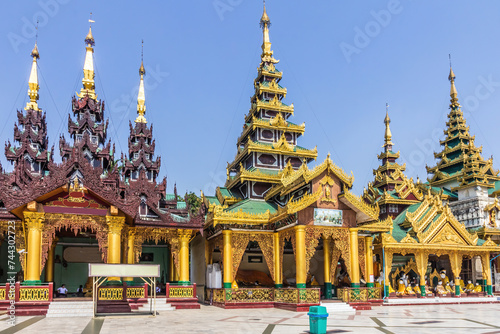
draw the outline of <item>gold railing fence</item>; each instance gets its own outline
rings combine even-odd
[[[364,302],[372,300],[377,300],[381,299],[381,288],[369,287],[360,287],[358,288],[339,288],[337,292],[338,299],[342,300],[342,301],[347,303]]]
[[[212,302],[220,304],[243,303],[277,303],[300,304],[320,304],[320,288],[314,288],[301,289],[293,288],[239,288],[237,289],[207,289],[206,293],[207,301],[212,297]]]
[[[127,297],[128,298],[132,299],[137,298],[145,298],[145,291],[144,287],[127,287],[126,291]]]
[[[21,287],[19,291],[19,301],[49,301],[50,296],[50,292],[49,287]]]
[[[240,288],[238,289],[231,289],[231,295],[230,300],[226,300],[226,302],[237,303],[245,303],[274,302],[274,294],[272,288]]]
[[[123,298],[123,288],[101,288],[99,289],[98,298],[100,300],[122,300]]]
[[[192,298],[194,297],[194,293],[193,288],[192,286],[185,286],[187,287],[179,286],[170,286],[169,289],[169,298]]]

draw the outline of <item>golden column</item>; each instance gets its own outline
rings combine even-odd
[[[107,262],[109,264],[119,264],[121,259],[121,233],[123,228],[125,224],[125,217],[117,216],[106,216],[106,222],[108,226],[108,239]],[[119,277],[108,277],[108,284],[115,284],[121,281]]]
[[[349,231],[350,240],[351,274],[351,287],[359,287],[360,277],[359,268],[358,245],[358,228],[350,228]]]
[[[173,252],[171,248],[173,247],[170,247],[170,263],[169,268],[170,266],[169,277],[169,281],[172,282],[176,281],[175,282],[179,280],[178,274],[175,263]]]
[[[127,253],[126,263],[129,264],[135,264],[135,239],[136,231],[134,227],[129,227],[127,231],[127,250],[126,255]],[[126,277],[122,280],[127,281],[129,286],[132,283],[134,279],[131,277]]]
[[[374,287],[374,281],[373,260],[373,255],[372,244],[373,240],[371,236],[364,237],[365,241],[365,249],[366,257],[365,261],[366,269],[366,275],[367,287]]]
[[[282,265],[280,259],[280,244],[279,233],[274,231],[273,236],[273,254],[274,268],[274,272],[275,288],[282,288],[283,284],[282,283]]]
[[[190,285],[189,250],[189,243],[191,238],[192,232],[191,230],[180,229],[178,230],[179,246],[179,283],[186,285]]]
[[[52,245],[49,250],[45,267],[45,282],[53,282],[54,280],[54,264],[55,250],[58,239],[57,236],[53,241]]]
[[[41,283],[40,279],[41,269],[42,238],[43,223],[45,218],[43,212],[34,212],[24,211],[24,220],[26,224],[27,232],[27,259],[24,285],[36,285]]]
[[[491,269],[490,262],[490,253],[488,252],[489,253],[481,254],[481,258],[482,262],[483,272],[486,277],[486,292],[488,296],[493,296],[492,287]]]
[[[306,281],[307,277],[306,268],[306,246],[305,233],[306,225],[298,225],[293,228],[295,228],[295,234],[296,252],[295,256],[296,264],[296,284],[297,288],[306,288]]]
[[[232,230],[222,230],[223,240],[223,288],[231,288],[232,282],[232,269],[233,265],[232,260]]]
[[[330,299],[332,298],[332,294],[331,271],[331,261],[330,238],[327,238],[323,237],[323,246],[324,268],[324,279],[325,293],[325,297],[326,299]]]

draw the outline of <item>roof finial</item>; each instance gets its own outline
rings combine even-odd
[[[386,151],[391,150],[393,144],[391,140],[392,140],[392,135],[389,124],[390,124],[390,119],[388,113],[389,106],[387,102],[386,104],[386,115],[384,120],[385,126],[385,137],[384,135],[385,142],[383,146],[384,148],[385,146]]]
[[[138,115],[135,121],[137,123],[147,123],[147,121],[144,115],[146,110],[145,101],[144,78],[144,77],[146,73],[143,63],[143,48],[144,42],[142,39],[141,50],[141,65],[139,70],[140,78],[140,84],[138,93],[137,106],[137,111]]]
[[[263,43],[262,45],[263,55],[267,55],[271,56],[272,55],[270,38],[269,37],[269,27],[271,26],[271,22],[268,16],[266,11],[265,0],[263,2],[263,13],[260,21],[260,25],[263,30]]]
[[[31,53],[33,59],[32,66],[28,83],[29,84],[28,95],[30,97],[30,101],[26,104],[25,110],[31,110],[40,111],[37,102],[39,98],[39,87],[37,69],[37,60],[40,58],[39,53],[37,46],[38,28],[38,22],[37,20],[36,31],[36,38],[35,45]]]
[[[451,54],[449,54],[450,67],[450,71],[449,76],[448,78],[451,84],[450,92],[451,102],[450,107],[454,109],[461,107],[458,101],[458,94],[455,85],[455,75],[452,69],[451,62]]]
[[[93,99],[97,99],[97,95],[95,93],[95,84],[94,80],[95,76],[93,61],[93,46],[95,45],[95,41],[92,34],[91,28],[91,24],[95,22],[92,18],[92,13],[90,13],[89,24],[89,32],[85,38],[86,48],[86,53],[84,66],[83,73],[84,71],[84,76],[82,80],[83,86],[81,90],[80,94],[76,94],[81,98],[82,98],[86,95]]]

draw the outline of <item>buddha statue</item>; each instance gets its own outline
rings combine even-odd
[[[480,284],[479,286],[479,283],[476,283],[476,285],[474,289],[475,294],[476,293],[480,293],[482,292],[482,288]]]
[[[435,289],[436,293],[436,294],[441,295],[445,295],[449,293],[445,288],[442,281],[439,281]]]
[[[401,279],[399,279],[398,284],[398,289],[396,293],[399,297],[399,295],[404,295],[406,290],[406,286],[404,285],[404,281]]]
[[[460,282],[461,292],[463,292],[465,288],[465,284],[463,280],[464,279],[461,279],[460,275],[458,278]]]
[[[448,283],[448,285],[447,283],[445,287],[446,291],[449,291],[447,292],[452,293],[454,292],[451,286],[450,287],[450,283]]]
[[[405,290],[405,295],[415,295],[415,292],[411,286],[412,285],[408,285]]]
[[[444,287],[449,283],[449,279],[446,275],[446,270],[442,269],[440,273],[440,280],[441,280]]]
[[[413,285],[413,290],[415,294],[420,295],[421,293],[420,286],[416,284]]]
[[[475,287],[471,280],[468,280],[468,283],[466,287],[465,288],[465,292],[470,293],[468,292],[473,292]]]
[[[432,292],[428,285],[428,281],[425,281],[425,294],[428,295],[428,294],[432,294]]]

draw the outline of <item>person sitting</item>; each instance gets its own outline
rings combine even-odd
[[[474,289],[475,294],[476,293],[480,293],[482,292],[482,288],[480,284],[479,286],[479,283],[476,283],[476,285]]]
[[[468,280],[468,283],[466,287],[465,288],[465,292],[470,293],[470,292],[474,292],[474,287],[475,289],[474,285],[471,280]]]
[[[56,293],[56,297],[67,297],[68,290],[66,289],[65,284],[62,284],[61,287],[58,288]]]
[[[83,289],[83,285],[80,285],[78,289],[77,290],[77,297],[83,297],[84,295]]]

